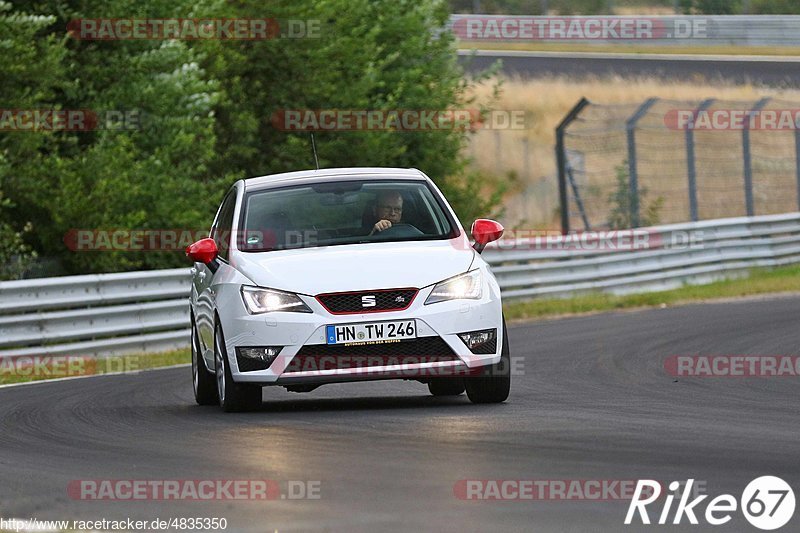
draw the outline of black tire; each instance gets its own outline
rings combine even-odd
[[[430,393],[434,396],[457,396],[465,392],[464,380],[461,378],[435,378],[428,382],[428,386]]]
[[[511,366],[509,348],[505,321],[503,321],[503,340],[501,352],[501,359],[497,364],[486,367],[481,376],[464,378],[467,394],[471,402],[478,404],[489,403],[500,403],[505,401],[509,396],[511,380]]]
[[[191,322],[191,346],[193,389],[196,402],[200,405],[217,405],[219,401],[217,390],[216,381],[213,373],[209,372],[203,358],[200,354],[200,349],[199,338],[193,316]]]
[[[233,381],[227,354],[221,325],[217,322],[215,329],[214,351],[215,355],[215,381],[220,405],[225,412],[237,412],[255,410],[261,406],[262,392],[260,386],[256,385],[237,383]]]

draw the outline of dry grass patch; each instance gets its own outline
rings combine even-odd
[[[653,78],[632,78],[613,77],[576,80],[565,77],[548,77],[539,79],[525,80],[514,78],[504,80],[499,99],[491,105],[493,109],[512,110],[524,110],[527,114],[526,130],[477,131],[473,136],[465,153],[473,159],[473,166],[486,174],[505,177],[510,171],[520,176],[520,185],[507,200],[506,221],[509,226],[519,225],[556,228],[558,202],[554,151],[556,126],[582,96],[597,104],[624,105],[634,106],[651,97],[679,101],[696,101],[712,97],[720,100],[752,102],[766,96],[800,103],[800,90],[713,83],[703,79],[667,81]],[[493,85],[498,80],[491,80],[476,87],[474,93],[480,102],[491,102]],[[722,143],[737,143],[738,135]],[[754,132],[753,136],[764,136],[765,132]],[[609,171],[608,181],[613,183],[614,177]],[[741,163],[732,159],[732,163],[741,168]],[[527,139],[527,154],[523,141]]]

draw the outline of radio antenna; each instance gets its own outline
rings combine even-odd
[[[311,139],[312,149],[314,157],[314,161],[316,166],[316,170],[320,170],[318,158],[315,141],[314,133],[312,131],[310,134]]]

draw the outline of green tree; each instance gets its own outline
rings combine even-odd
[[[14,39],[20,43],[60,42],[62,47],[53,72],[59,73],[50,100],[42,98],[16,106],[92,110],[101,119],[101,129],[94,131],[27,134],[32,150],[10,154],[6,160],[16,179],[7,181],[6,194],[13,199],[16,211],[30,214],[35,229],[33,245],[44,254],[59,256],[67,272],[109,271],[181,265],[181,254],[153,252],[73,253],[61,241],[70,229],[162,229],[206,227],[223,192],[225,177],[210,174],[207,164],[213,156],[214,140],[213,107],[216,101],[216,83],[208,78],[200,66],[201,54],[183,41],[100,41],[78,40],[66,37],[67,23],[78,18],[106,18],[184,17],[194,9],[194,3],[151,0],[143,2],[116,0],[110,2],[45,0],[27,4],[33,12],[50,15],[32,32]],[[138,114],[142,121],[126,123],[121,130],[102,121],[109,113]],[[3,94],[26,94],[20,87]],[[37,86],[27,80],[14,79],[28,86]]]
[[[13,9],[12,5],[0,0],[0,70],[3,74],[0,78],[0,109],[6,111],[53,106],[62,80],[62,61],[66,54],[63,39],[51,35],[38,39],[40,33],[54,21],[54,17],[38,16]],[[0,133],[0,280],[18,276],[33,256],[31,248],[24,243],[24,237],[32,235],[32,221],[42,210],[35,204],[27,203],[21,206],[11,201],[9,197],[23,196],[38,188],[45,166],[47,154],[54,140],[52,135],[21,132]]]
[[[223,194],[233,179],[312,167],[308,134],[282,132],[271,125],[271,114],[284,109],[379,109],[442,110],[475,106],[467,97],[469,85],[455,56],[453,36],[443,30],[450,14],[446,3],[436,0],[314,0],[273,2],[267,7],[256,1],[229,3],[218,0],[15,0],[11,5],[0,0],[0,24],[6,53],[0,54],[4,75],[0,82],[7,107],[25,109],[89,109],[103,117],[106,112],[137,112],[142,119],[141,127],[78,132],[0,133],[0,188],[12,202],[0,206],[0,219],[9,229],[10,243],[21,237],[43,256],[58,257],[66,274],[168,267],[186,264],[181,253],[139,252],[73,253],[61,242],[71,229],[206,229]],[[470,132],[453,130],[428,132],[320,132],[317,137],[321,166],[393,166],[422,168],[452,198],[462,221],[490,211],[497,205],[501,189],[466,171],[460,152]],[[302,39],[280,38],[265,41],[79,40],[67,37],[68,22],[83,18],[271,18],[319,22],[318,33]],[[34,231],[22,231],[31,222]]]
[[[756,14],[800,14],[800,3],[795,0],[751,0],[751,13]]]
[[[224,42],[199,42],[206,58],[205,69],[220,82],[221,102],[216,106],[217,126],[216,157],[211,167],[217,174],[235,169],[244,177],[313,167],[313,160],[308,133],[281,132],[272,125],[271,116],[284,110],[354,109],[385,110],[441,110],[474,105],[466,96],[469,83],[457,61],[452,34],[440,31],[450,17],[447,3],[429,0],[312,0],[305,2],[282,0],[271,3],[269,15],[281,19],[319,20],[319,34],[306,39],[277,39],[234,46]],[[466,174],[460,153],[469,132],[453,131],[326,131],[315,134],[321,167],[360,166],[418,167],[430,175],[450,198],[463,198],[481,188],[476,176]],[[250,2],[224,6],[225,17],[264,17],[263,7]],[[461,218],[475,216],[473,203],[454,201]],[[487,191],[485,198],[496,198],[495,190]]]

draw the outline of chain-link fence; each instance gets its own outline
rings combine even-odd
[[[562,230],[620,228],[728,217],[773,214],[797,211],[800,199],[800,106],[796,103],[767,98],[746,102],[716,100],[678,101],[652,98],[638,104],[600,105],[582,99],[556,130]]]

